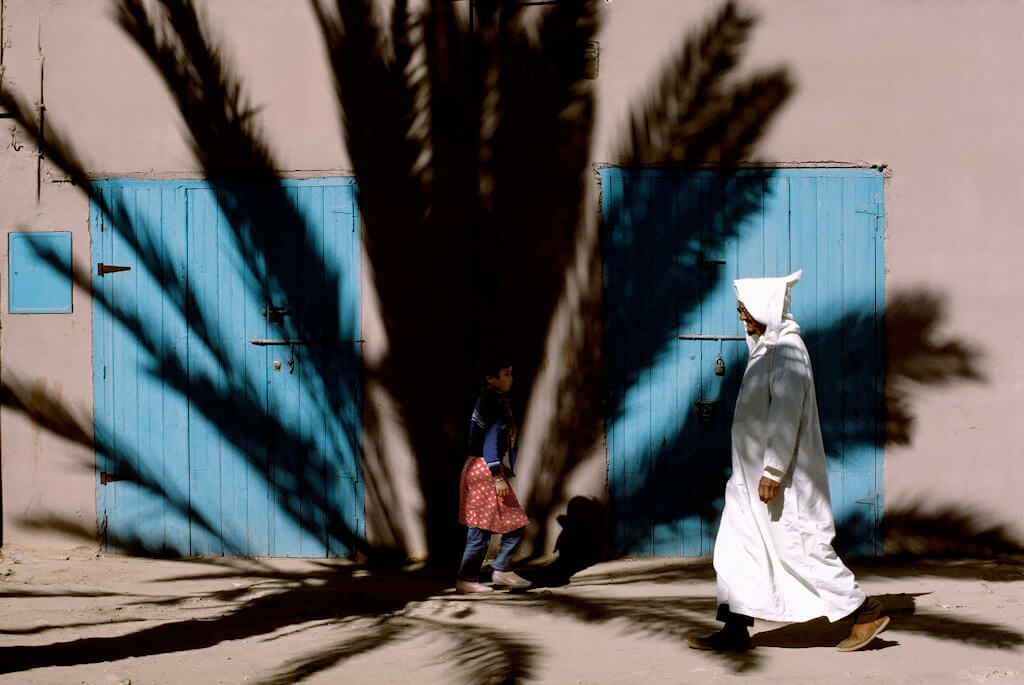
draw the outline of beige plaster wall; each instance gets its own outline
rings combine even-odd
[[[785,65],[798,88],[757,149],[759,160],[793,163],[828,161],[887,165],[887,292],[924,285],[949,298],[944,333],[965,338],[983,349],[987,383],[921,390],[915,397],[916,428],[910,446],[886,448],[886,505],[976,511],[977,519],[1006,524],[1024,538],[1024,505],[1018,495],[1024,365],[1010,343],[1024,333],[1010,301],[1012,280],[1020,268],[1018,205],[1024,186],[1017,168],[1024,146],[1018,122],[1022,101],[1024,5],[1006,0],[972,2],[763,0],[752,4],[762,16],[741,71],[761,66]],[[195,175],[198,170],[177,114],[152,69],[113,23],[107,0],[5,0],[4,86],[15,84],[31,100],[39,97],[40,44],[45,58],[47,118],[71,133],[90,169],[98,174]],[[246,90],[282,171],[342,173],[349,166],[337,123],[336,104],[322,44],[307,6],[290,0],[220,0],[202,3],[230,58],[242,68]],[[95,494],[92,455],[45,432],[6,407],[0,413],[4,540],[66,545],[80,540],[54,527],[33,524],[53,518],[79,522],[85,536],[95,533]],[[626,113],[693,25],[713,12],[718,3],[669,0],[616,0],[604,4],[594,162],[613,162]],[[71,316],[16,316],[7,314],[7,246],[3,239],[0,258],[0,360],[7,378],[16,372],[29,389],[57,394],[87,420],[92,411],[90,302],[78,291]],[[0,225],[6,230],[73,230],[76,263],[89,268],[88,206],[79,192],[45,164],[40,203],[36,203],[35,154],[31,146],[12,149],[26,138],[0,119]],[[557,402],[558,364],[549,363],[532,391],[523,448],[538,444]],[[553,363],[574,328],[574,299],[595,276],[582,265],[571,275],[548,342]],[[377,406],[388,434],[386,458],[412,467],[400,421],[383,389],[368,387],[367,402]],[[573,475],[568,494],[605,495],[604,453],[600,449]],[[367,364],[388,344],[367,288],[363,316]],[[409,497],[399,518],[407,523],[403,541],[411,552],[422,551],[415,497]],[[581,238],[581,255],[595,248],[596,184],[588,201],[588,230]],[[523,466],[528,490],[531,466]]]

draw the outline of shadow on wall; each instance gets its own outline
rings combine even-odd
[[[939,338],[946,316],[945,296],[935,290],[920,287],[898,291],[888,297],[885,313],[886,347],[886,388],[885,395],[886,413],[885,436],[887,444],[906,445],[911,443],[914,419],[910,405],[914,394],[935,386],[941,386],[960,381],[983,382],[987,380],[980,368],[982,353],[976,346],[958,337]]]
[[[399,0],[385,20],[370,0],[330,3],[311,2],[330,55],[347,146],[356,172],[365,246],[389,345],[386,356],[363,371],[365,384],[377,383],[395,399],[411,444],[428,548],[433,559],[448,565],[463,540],[454,520],[466,425],[477,381],[472,367],[483,352],[502,346],[518,355],[515,411],[520,416],[543,364],[564,367],[552,392],[557,410],[544,431],[528,508],[532,519],[543,522],[568,499],[567,482],[601,439],[605,419],[622,409],[603,407],[602,309],[600,244],[581,230],[594,100],[584,55],[600,24],[597,1],[575,0],[540,9],[480,1],[471,20],[459,3],[437,2],[416,13]],[[190,0],[164,0],[153,7],[139,0],[118,0],[118,20],[163,78],[187,126],[204,178],[219,189],[213,196],[255,299],[273,293],[290,312],[281,336],[358,338],[338,285],[351,276],[324,262],[307,214],[282,180],[243,96],[242,84]],[[90,181],[68,135],[48,129],[43,153],[87,193],[195,340],[225,373],[193,368],[133,306],[93,290],[90,270],[77,270],[76,282],[136,343],[150,363],[148,373],[180,398],[187,398],[245,463],[253,483],[269,492],[274,508],[303,532],[325,540],[326,552],[380,555],[322,484],[334,466],[319,455],[320,446],[298,423],[264,409],[253,374],[231,374],[238,360],[186,276],[173,268],[154,228],[115,194],[105,194]],[[733,2],[725,2],[706,25],[685,38],[642,102],[635,105],[619,152],[627,167],[714,165],[724,171],[745,158],[794,88],[785,68],[737,78],[735,73],[756,18]],[[111,459],[118,473],[224,553],[246,553],[247,540],[234,539],[203,505],[168,486],[137,445],[111,442],[111,426],[96,426],[97,451]],[[336,383],[336,359],[313,356],[303,373],[312,413],[329,424],[360,399],[360,383]],[[5,403],[58,433],[91,445],[91,430],[63,406],[43,399],[26,403],[31,382],[7,370]],[[404,476],[384,461],[367,469],[367,500],[390,545],[401,546],[406,533],[389,512]],[[901,363],[914,383],[940,384],[951,378],[947,363],[973,355],[970,347],[946,348],[931,341],[924,347],[909,345]],[[721,240],[743,230],[743,219],[761,207],[742,182],[720,210]],[[712,512],[726,473],[715,464],[685,503],[686,511]],[[129,535],[108,538],[109,545],[146,553],[194,553],[186,544]],[[693,310],[707,293],[681,269],[668,268],[666,286],[689,292],[675,313]],[[310,290],[295,275],[295,263],[322,263],[326,297],[311,305]],[[675,332],[668,324],[630,361],[625,377],[635,379],[651,366],[653,352]],[[544,357],[558,307],[569,307],[571,322],[560,341],[561,358]],[[3,100],[26,131],[38,130],[32,105],[6,91]],[[376,406],[366,406],[363,442],[385,453]],[[656,255],[667,267],[700,259],[691,242],[680,240],[673,250]],[[358,455],[358,426],[342,421],[333,435],[341,451]],[[268,248],[271,240],[290,244],[287,260]],[[922,376],[916,355],[923,352],[936,368]],[[290,449],[283,455],[267,450],[269,437]],[[533,543],[537,551],[549,547],[542,528]],[[35,525],[75,527],[48,518]],[[658,501],[673,501],[674,492],[658,491]],[[252,415],[264,425],[253,437]]]
[[[134,356],[140,381],[158,384],[159,400],[186,402],[190,425],[205,421],[216,429],[214,449],[243,456],[251,485],[262,484],[280,514],[332,554],[368,551],[359,531],[337,498],[338,463],[324,457],[324,449],[300,423],[267,408],[265,384],[240,365],[249,348],[224,333],[226,313],[218,310],[218,292],[204,292],[173,257],[181,245],[173,242],[177,227],[161,224],[161,204],[146,214],[134,192],[105,191],[90,181],[70,139],[51,128],[41,151],[87,193],[120,253],[134,260],[135,273],[157,293],[158,303],[149,310],[121,292],[94,284],[88,270],[75,269],[75,284],[91,295],[95,308],[112,322],[111,333],[126,344],[118,350]],[[239,84],[210,41],[193,6],[185,0],[167,0],[158,11],[134,0],[119,2],[117,20],[155,66],[175,99],[208,182],[219,189],[211,193],[224,241],[231,246],[234,267],[241,270],[238,296],[281,305],[289,314],[277,333],[282,338],[356,340],[350,301],[342,300],[343,282],[352,278],[326,259],[305,210],[274,172],[275,165],[255,128]],[[188,480],[188,463],[166,468],[161,458],[168,444],[143,445],[154,438],[141,427],[150,422],[128,396],[114,423],[98,413],[94,440],[100,468],[131,484],[118,499],[140,510],[126,513],[127,526],[104,532],[108,546],[140,553],[183,554],[259,554],[274,550],[251,549],[252,539],[238,538],[222,518],[218,501],[204,501],[165,474],[181,471]],[[300,371],[307,408],[327,425],[333,455],[356,455],[358,431],[345,419],[358,404],[359,384],[334,381],[352,376],[351,355],[309,354],[309,364]],[[44,402],[25,409],[52,414],[32,418],[70,438],[88,442],[91,431],[59,422],[60,410]],[[5,103],[25,129],[37,130],[30,106],[6,92]],[[298,279],[296,264],[321,265],[319,278]],[[5,382],[15,395],[25,381],[9,373]],[[225,466],[212,463],[214,480]],[[143,529],[155,517],[156,531]],[[187,347],[177,343],[183,335],[190,341]],[[271,441],[288,448],[274,451]]]
[[[367,373],[397,400],[415,459],[427,544],[432,557],[455,559],[463,538],[457,520],[459,473],[464,459],[468,418],[479,382],[474,369],[486,352],[510,352],[516,366],[516,388],[511,395],[514,413],[521,418],[541,361],[552,315],[561,295],[578,231],[592,124],[592,81],[585,78],[585,52],[598,27],[598,2],[562,2],[542,12],[513,3],[479,2],[470,21],[462,3],[434,2],[424,14],[408,17],[403,1],[396,4],[388,25],[374,23],[374,2],[338,2],[332,13],[321,3],[313,3],[332,59],[347,147],[356,171],[366,245],[388,337],[389,355]],[[598,422],[589,424],[587,442],[593,442]],[[387,497],[380,498],[374,507],[388,507]]]
[[[435,3],[415,15],[398,1],[386,23],[374,15],[375,2],[312,3],[332,59],[345,134],[356,173],[366,247],[388,339],[388,355],[367,373],[396,399],[415,454],[428,546],[435,559],[450,559],[462,540],[454,521],[465,426],[476,382],[472,368],[481,352],[501,346],[516,352],[518,359],[517,413],[521,413],[542,359],[553,313],[569,287],[566,273],[583,266],[591,286],[571,302],[580,312],[566,354],[577,365],[557,390],[560,412],[545,437],[543,479],[533,490],[530,513],[540,521],[564,499],[565,480],[601,435],[600,360],[592,333],[601,329],[598,251],[581,252],[579,231],[594,106],[585,55],[600,19],[595,1],[564,2],[542,10],[481,1],[471,22],[453,3]],[[139,0],[119,0],[117,20],[161,74],[182,115],[229,240],[244,268],[247,293],[292,311],[281,337],[309,338],[327,330],[348,341],[356,337],[336,285],[351,276],[325,264],[326,300],[309,307],[310,291],[294,275],[296,263],[323,263],[307,216],[281,179],[246,103],[241,82],[189,0],[165,0],[152,8]],[[137,346],[145,373],[217,430],[228,449],[244,457],[250,485],[266,488],[276,509],[305,532],[327,539],[328,553],[344,550],[375,554],[320,486],[327,465],[299,425],[260,406],[259,377],[237,371],[239,352],[231,348],[191,280],[173,264],[156,228],[122,197],[91,184],[67,134],[50,129],[42,152],[88,194],[116,235],[138,259],[137,270],[161,288],[163,301],[212,365],[197,370],[132,303],[94,289],[89,270],[76,271],[76,282]],[[703,30],[687,39],[650,102],[636,108],[628,145],[635,162],[728,163],[743,156],[791,88],[783,72],[771,72],[731,86],[724,83],[755,20],[729,1]],[[115,442],[113,426],[97,425],[96,450],[110,460],[109,469],[209,544],[206,551],[245,554],[249,541],[232,538],[212,512],[216,509],[170,486],[137,443]],[[304,379],[315,415],[327,421],[358,400],[358,384],[337,384],[329,359],[311,360]],[[385,527],[398,528],[387,516],[400,475],[381,464],[366,490]],[[130,535],[108,535],[108,544],[135,551],[193,553],[187,542]],[[89,444],[89,430],[63,423],[60,408],[14,404],[45,425]],[[4,100],[26,131],[38,130],[31,105],[7,92]],[[342,425],[333,437],[356,451],[354,426]],[[267,248],[271,240],[290,244],[287,260]],[[260,433],[290,448],[278,459]],[[11,398],[28,382],[8,373]],[[252,431],[252,416],[258,416],[264,430]],[[689,127],[683,137],[671,123]]]
[[[575,245],[591,130],[592,84],[586,77],[585,50],[598,25],[597,2],[567,2],[539,11],[501,3],[481,3],[471,22],[459,5],[440,1],[412,15],[400,1],[383,23],[374,13],[375,2],[312,3],[333,61],[346,138],[357,175],[366,246],[388,338],[388,355],[366,373],[396,399],[415,454],[427,541],[433,556],[447,564],[462,541],[454,521],[465,428],[477,381],[473,369],[480,353],[499,346],[518,351],[521,414]],[[322,486],[332,467],[298,421],[260,406],[259,374],[240,367],[241,353],[220,327],[224,322],[171,257],[164,232],[126,196],[91,183],[68,135],[49,128],[42,152],[86,193],[125,250],[137,260],[133,271],[157,287],[166,314],[210,364],[197,368],[136,303],[95,288],[90,269],[77,269],[74,280],[138,353],[140,376],[160,386],[168,402],[186,403],[191,417],[213,426],[221,449],[243,457],[248,486],[267,491],[277,516],[325,543],[327,554],[356,551],[379,556]],[[241,83],[190,0],[168,0],[152,5],[136,0],[116,2],[118,21],[161,75],[183,118],[222,226],[221,237],[238,258],[245,297],[263,300],[290,313],[275,332],[282,338],[358,338],[339,290],[351,275],[324,261],[308,213],[280,177],[245,100]],[[122,427],[98,423],[94,438],[87,422],[67,423],[63,407],[46,401],[23,401],[30,380],[6,373],[9,406],[59,433],[95,447],[121,485],[130,484],[139,502],[162,511],[186,532],[176,539],[108,530],[107,545],[145,553],[193,553],[196,537],[210,543],[201,552],[246,554],[251,540],[235,537],[217,517],[217,507],[173,486],[139,443],[123,439]],[[301,370],[310,415],[327,424],[359,401],[360,383],[339,383],[331,359],[320,357]],[[400,545],[403,531],[387,516],[403,474],[389,471],[386,464],[374,465],[375,481],[366,484],[372,507]],[[32,105],[7,91],[3,101],[27,132],[39,128]],[[295,276],[296,264],[322,265],[325,297],[311,303],[317,293]],[[359,427],[342,423],[332,434],[337,451],[355,453]],[[74,524],[47,518],[33,523],[75,530]],[[268,248],[270,241],[288,244],[287,259]],[[289,449],[279,457],[268,438]],[[366,426],[383,425],[372,415]]]
[[[612,525],[617,526],[618,542],[622,549],[642,548],[651,526],[676,525],[681,521],[699,519],[705,528],[687,529],[686,534],[713,539],[712,531],[720,511],[722,492],[730,471],[728,433],[695,446],[692,437],[704,435],[698,410],[691,405],[680,419],[666,428],[665,437],[652,451],[649,469],[639,474],[639,483],[614,514]],[[888,349],[884,418],[885,444],[907,444],[912,440],[914,418],[912,400],[914,393],[932,388],[945,388],[964,382],[985,383],[980,367],[983,356],[978,348],[958,338],[941,335],[945,317],[942,296],[932,290],[917,288],[891,293],[884,313]],[[836,547],[844,554],[904,553],[921,554],[971,554],[1021,549],[1010,527],[982,514],[949,506],[927,506],[921,502],[883,510],[881,521],[876,521],[867,506],[837,513]],[[830,458],[877,446],[882,433],[880,410],[837,414],[841,404],[821,402],[822,396],[842,394],[845,371],[867,363],[859,346],[844,346],[835,342],[875,335],[871,312],[854,311],[824,328],[805,328],[803,335],[812,353],[826,453]],[[734,398],[742,376],[742,359],[728,361],[720,395]],[[683,463],[681,458],[696,451],[703,456],[715,453],[721,460]],[[730,423],[732,407],[718,407],[724,433]],[[635,365],[642,370],[656,358],[652,354]],[[630,352],[643,358],[643,344]],[[833,378],[822,372],[825,368],[838,370]],[[692,477],[696,482],[690,489],[680,490]],[[710,546],[694,554],[711,554]]]
[[[725,2],[704,25],[681,38],[679,48],[657,74],[645,97],[630,107],[630,118],[615,155],[628,170],[651,166],[695,167],[712,164],[724,179],[736,161],[749,158],[758,140],[784,105],[795,87],[786,68],[775,68],[744,75],[737,74],[744,48],[758,19],[738,3]],[[537,452],[542,458],[527,506],[532,520],[541,521],[571,494],[565,490],[573,473],[594,452],[595,440],[602,440],[607,426],[618,417],[623,408],[605,396],[605,373],[617,373],[630,385],[653,366],[655,352],[676,333],[675,321],[698,306],[708,290],[690,268],[701,258],[700,246],[693,241],[694,235],[681,235],[643,256],[623,246],[627,259],[649,258],[660,289],[680,295],[671,315],[656,319],[659,328],[651,332],[651,340],[634,340],[627,359],[606,359],[604,344],[594,344],[605,337],[605,308],[602,270],[608,250],[596,237],[580,240],[567,290],[573,310],[568,328],[556,350],[561,356],[548,362],[565,366],[556,383],[557,413],[544,432]],[[708,248],[727,241],[739,231],[745,217],[759,210],[761,197],[753,191],[758,179],[771,175],[766,171],[736,185],[735,192],[714,209],[715,219],[723,228]],[[608,311],[608,318],[638,319],[653,302],[636,292],[622,312]],[[679,501],[685,498],[677,488],[647,494],[651,501]],[[709,471],[699,487],[704,492],[720,489]],[[536,551],[547,549],[546,531],[542,527],[533,543]],[[667,478],[655,481],[667,485]]]

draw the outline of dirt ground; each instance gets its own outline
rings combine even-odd
[[[67,552],[5,547],[0,558],[0,683],[374,683],[682,683],[686,682],[885,683],[979,682],[1024,683],[1024,556],[958,560],[869,560],[851,563],[864,590],[881,598],[894,618],[891,626],[867,651],[844,654],[833,650],[850,626],[819,621],[796,625],[756,624],[753,651],[738,656],[688,650],[684,636],[714,629],[714,574],[707,559],[624,559],[593,565],[561,586],[551,567],[531,570],[543,587],[523,593],[468,597],[455,596],[445,580],[413,568],[377,571],[342,561],[209,559],[167,561],[107,555],[82,547]]]

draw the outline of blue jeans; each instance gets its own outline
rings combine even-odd
[[[488,548],[492,533],[482,529],[470,527],[467,532],[466,544],[457,580],[474,582],[478,580],[482,564]],[[492,564],[493,569],[499,571],[508,571],[511,567],[511,555],[525,534],[525,527],[502,534],[499,552]]]

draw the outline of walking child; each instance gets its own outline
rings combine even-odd
[[[512,366],[504,361],[490,363],[484,370],[484,384],[472,413],[469,438],[469,453],[461,474],[460,493],[460,523],[468,527],[466,544],[456,584],[456,591],[462,594],[491,592],[493,588],[479,582],[480,570],[493,533],[501,534],[500,550],[492,564],[494,585],[517,589],[529,587],[531,583],[511,570],[511,557],[523,537],[528,520],[511,487],[516,457],[516,425],[510,410],[507,395],[513,383]]]

